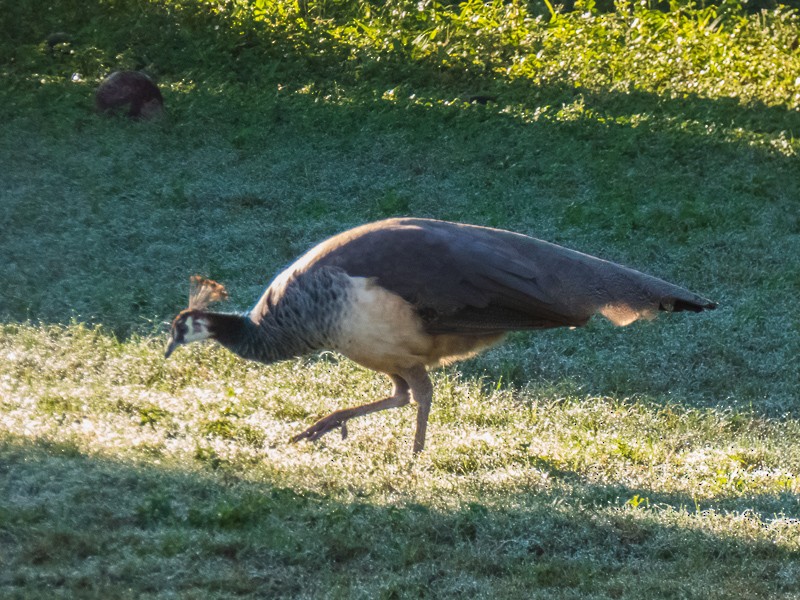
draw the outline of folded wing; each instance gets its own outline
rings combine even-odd
[[[617,264],[530,237],[502,230],[423,219],[392,219],[350,230],[323,243],[301,259],[305,268],[332,266],[341,268],[352,276],[374,278],[379,285],[399,295],[414,305],[429,333],[482,334],[512,330],[584,325],[594,314],[601,314],[617,325],[626,325],[640,318],[652,318],[659,311],[698,311],[715,308],[714,303],[681,287]]]

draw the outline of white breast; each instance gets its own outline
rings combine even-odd
[[[431,337],[424,332],[421,321],[410,304],[399,296],[386,290],[367,278],[353,277],[351,281],[352,286],[348,305],[342,315],[339,332],[334,349],[355,361],[374,370],[391,373],[398,368],[409,368],[415,365],[426,364],[431,344]]]
[[[478,351],[501,340],[502,334],[484,335],[432,335],[425,332],[423,323],[411,304],[399,296],[383,288],[370,279],[354,276],[350,281],[352,285],[349,302],[343,313],[336,341],[333,349],[364,366],[382,372],[389,373],[419,365],[433,367],[472,355]]]

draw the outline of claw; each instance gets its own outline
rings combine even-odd
[[[302,432],[289,439],[293,444],[303,439],[310,441],[315,441],[327,433],[341,426],[342,439],[346,439],[348,432],[345,424],[348,419],[343,419],[337,415],[331,414],[315,423]]]

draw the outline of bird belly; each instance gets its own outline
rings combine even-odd
[[[411,303],[367,278],[350,277],[351,288],[346,307],[342,314],[333,349],[367,368],[390,374],[416,366],[434,367],[473,355],[482,349],[503,339],[503,334],[482,335],[430,334],[424,330],[424,324]]]
[[[429,355],[434,359],[429,366],[437,366],[449,364],[469,358],[498,343],[506,337],[505,333],[479,335],[473,334],[468,335],[448,334],[441,334],[433,336],[433,347]]]

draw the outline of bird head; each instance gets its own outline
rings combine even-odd
[[[178,346],[214,337],[211,315],[205,311],[206,307],[213,302],[224,300],[228,298],[228,293],[222,285],[214,281],[195,275],[190,278],[190,286],[189,307],[178,314],[172,322],[169,341],[165,354],[165,358],[169,357]]]
[[[178,314],[172,322],[169,341],[165,354],[165,358],[168,358],[177,347],[181,345],[212,338],[213,334],[208,315],[200,311],[187,309]]]

